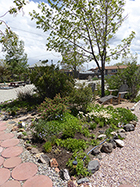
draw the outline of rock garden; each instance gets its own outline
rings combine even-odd
[[[44,163],[46,162],[59,173],[61,178],[68,181],[68,186],[71,186],[72,183],[77,184],[88,183],[89,181],[87,177],[99,170],[100,166],[100,161],[102,158],[102,153],[110,154],[116,147],[122,148],[125,146],[123,140],[127,135],[127,132],[134,131],[137,123],[137,118],[129,109],[121,108],[114,108],[110,106],[106,107],[91,102],[85,111],[78,109],[69,106],[67,98],[61,98],[59,94],[53,99],[46,98],[42,103],[39,99],[35,106],[33,102],[35,98],[30,98],[30,102],[24,101],[21,102],[19,98],[17,100],[4,103],[1,106],[1,116],[3,120],[8,121],[12,126],[11,131],[16,131],[18,139],[23,139],[25,147],[31,154],[37,158],[39,163]],[[70,178],[71,176],[76,176]]]

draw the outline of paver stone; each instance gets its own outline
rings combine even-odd
[[[21,158],[17,157],[12,157],[10,158],[5,160],[5,162],[3,164],[4,167],[7,168],[12,168],[18,166],[21,162],[22,161]]]
[[[23,148],[18,146],[14,146],[16,147],[10,147],[5,149],[1,154],[2,156],[6,158],[19,156],[23,151]]]
[[[17,139],[6,139],[8,140],[4,140],[1,144],[2,147],[12,147],[18,144],[19,142],[19,140]]]
[[[0,156],[0,166],[3,164],[4,160],[4,158]]]
[[[26,180],[32,177],[36,174],[38,169],[37,167],[38,166],[33,163],[27,162],[28,163],[23,163],[14,168],[12,172],[12,177],[17,180]]]
[[[32,187],[30,186],[37,187],[52,187],[52,181],[49,177],[42,175],[39,175],[35,176],[27,180],[23,185],[23,187]]]
[[[0,185],[4,184],[10,177],[10,170],[9,169],[1,168],[0,169]]]
[[[21,187],[21,186],[20,182],[12,180],[13,181],[9,181],[3,184],[1,187]]]
[[[0,135],[0,140],[4,140],[9,139],[15,136],[13,135],[15,134],[9,133],[4,133]]]

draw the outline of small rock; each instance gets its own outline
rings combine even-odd
[[[104,143],[101,148],[101,151],[107,153],[111,153],[113,148],[113,145],[110,143]]]
[[[114,150],[117,146],[115,141],[113,140],[115,139],[110,139],[109,142],[110,143],[112,144]]]
[[[100,149],[99,148],[95,148],[97,149],[92,150],[91,154],[96,155],[100,153]]]
[[[114,131],[110,133],[111,135],[115,136],[119,135]]]
[[[134,125],[135,128],[137,124],[137,121],[130,121],[131,122],[129,123]]]
[[[39,152],[37,148],[32,148],[31,151],[32,154],[37,154]]]
[[[17,131],[18,130],[18,126],[14,126],[11,130],[12,131]]]
[[[25,149],[30,150],[32,150],[32,148],[33,147],[29,146]]]
[[[13,121],[11,121],[7,123],[11,124],[15,124],[17,122]]]
[[[31,147],[31,144],[28,143],[27,145],[25,142],[25,148],[30,147]]]
[[[82,178],[77,181],[78,185],[84,183],[89,182],[89,179],[85,177],[86,178]]]
[[[126,132],[130,131],[134,131],[135,127],[133,124],[126,124],[125,126],[124,124],[124,129]]]
[[[24,122],[22,122],[22,127],[25,128],[26,127],[26,123]]]
[[[18,128],[22,128],[22,122],[21,122],[19,123],[18,124]]]
[[[38,160],[39,164],[40,163],[46,164],[46,162],[41,155]]]
[[[50,167],[58,167],[58,164],[55,158],[52,158],[50,161]]]
[[[46,162],[48,165],[50,163],[50,159],[47,155],[43,154],[41,156]]]
[[[76,183],[76,179],[73,179],[76,177],[70,177],[72,178],[68,181],[67,186],[68,187],[77,187],[79,185]]]
[[[88,171],[92,173],[95,173],[98,169],[99,171],[99,167],[100,165],[98,161],[98,160],[93,160],[89,162],[88,167]]]
[[[70,177],[67,169],[61,169],[59,173],[61,179],[62,178],[64,180],[70,180]]]
[[[118,133],[119,136],[124,139],[126,138],[126,134],[124,133]]]
[[[104,131],[103,130],[99,130],[100,135],[101,134],[104,134]]]
[[[119,147],[124,147],[124,142],[123,141],[119,139],[115,139],[115,141]]]
[[[25,129],[24,128],[20,128],[19,130],[18,128],[18,132],[25,132]]]
[[[106,138],[106,135],[105,134],[101,134],[96,138],[99,139]]]
[[[60,172],[59,168],[55,168],[55,170],[58,174]]]

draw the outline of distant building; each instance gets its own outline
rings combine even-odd
[[[118,69],[126,69],[127,67],[127,65],[121,65],[119,66],[106,66],[105,69],[105,73],[104,71],[105,75],[113,75],[117,73]],[[89,70],[92,71],[96,74],[100,75],[100,72],[97,66],[94,70],[93,68]]]

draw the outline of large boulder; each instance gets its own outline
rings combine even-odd
[[[124,129],[126,132],[130,131],[134,131],[135,130],[135,126],[132,124],[126,124],[125,126],[124,124]]]
[[[113,148],[113,147],[112,143],[106,143],[102,145],[101,150],[103,152],[107,153],[111,153]]]
[[[98,161],[99,160],[93,160],[89,162],[88,167],[88,172],[94,173],[99,170],[100,164]]]

